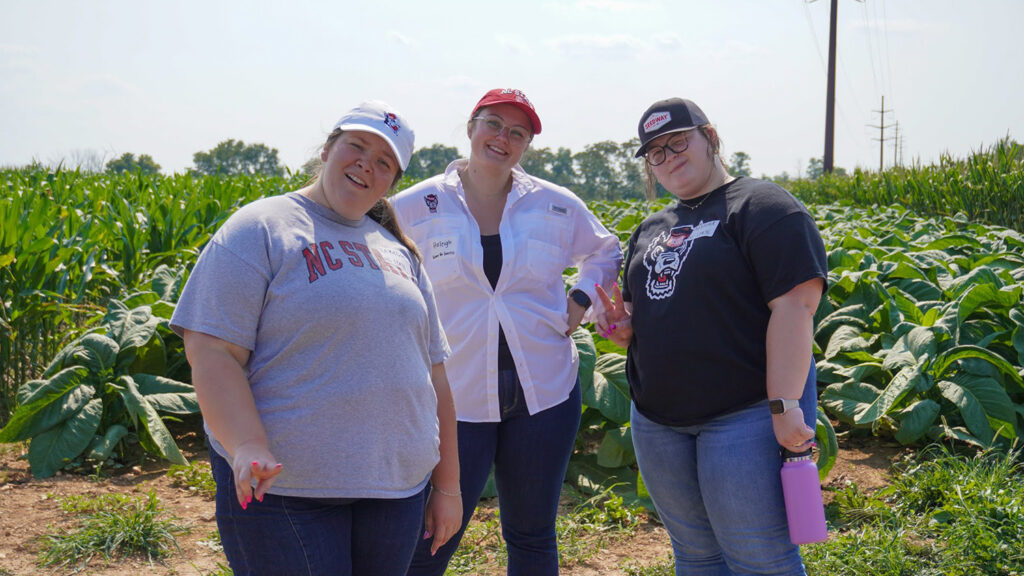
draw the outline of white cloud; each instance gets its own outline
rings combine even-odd
[[[399,32],[391,29],[388,33],[388,37],[396,41],[404,46],[411,46],[415,41]]]
[[[617,35],[585,36],[581,35],[567,36],[553,39],[546,42],[549,46],[565,54],[572,56],[582,56],[617,57],[633,56],[642,51],[646,48],[645,43],[631,36],[621,34]]]
[[[27,70],[32,68],[35,60],[36,49],[25,46],[10,44],[0,44],[0,68],[11,70]]]
[[[499,45],[505,48],[510,53],[517,55],[531,55],[533,52],[531,48],[531,43],[525,39],[517,36],[498,35],[495,39]]]

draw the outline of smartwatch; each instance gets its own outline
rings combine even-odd
[[[569,297],[576,303],[585,309],[588,309],[592,303],[590,297],[583,291],[579,289],[574,289],[569,292]]]
[[[768,401],[771,414],[776,415],[783,414],[791,409],[799,407],[799,400],[789,399],[772,399]]]

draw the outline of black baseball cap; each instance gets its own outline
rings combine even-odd
[[[702,110],[692,101],[680,98],[670,98],[653,103],[643,114],[638,125],[638,133],[641,144],[635,155],[636,159],[643,156],[650,141],[664,134],[691,130],[710,123]]]

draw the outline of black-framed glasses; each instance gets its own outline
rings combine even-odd
[[[527,143],[533,138],[528,129],[519,125],[506,124],[504,120],[500,117],[495,115],[476,116],[472,120],[480,120],[486,128],[496,135],[500,135],[507,127],[508,131],[508,140],[514,144],[519,145]]]
[[[652,166],[656,166],[664,163],[667,158],[667,150],[677,154],[688,150],[689,140],[685,132],[684,132],[670,138],[663,146],[650,146],[645,153],[645,158],[648,164]]]

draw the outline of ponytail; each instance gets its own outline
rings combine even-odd
[[[367,213],[367,216],[379,224],[389,232],[419,260],[422,259],[420,252],[414,243],[401,229],[392,206],[386,198],[381,198],[375,203]]]

